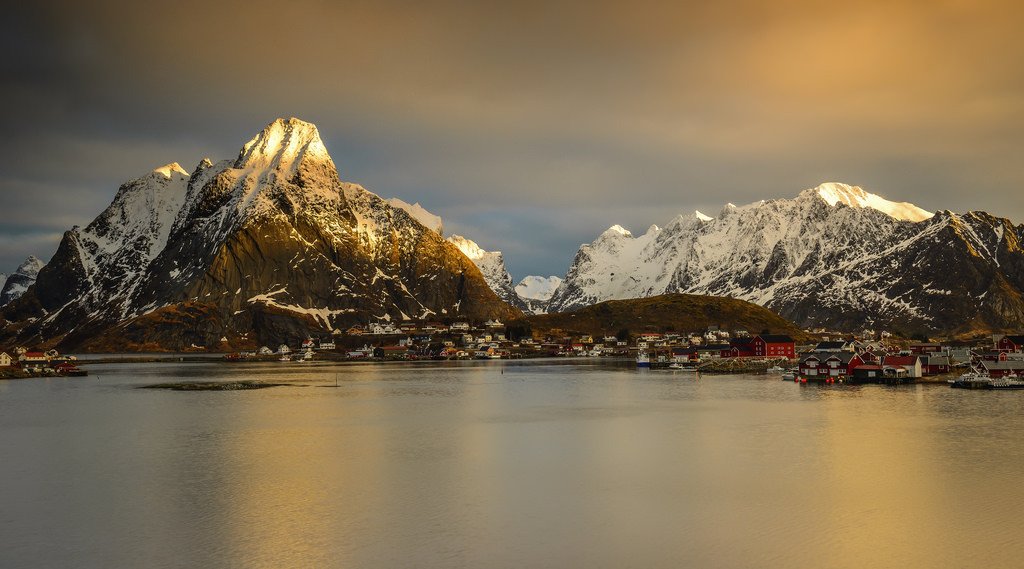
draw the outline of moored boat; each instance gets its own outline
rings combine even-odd
[[[642,351],[638,353],[636,361],[638,368],[651,368],[650,355],[646,352]]]

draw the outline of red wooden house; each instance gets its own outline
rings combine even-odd
[[[724,351],[722,357],[754,357],[756,356],[753,338],[732,338],[729,343],[728,356]]]
[[[928,376],[947,373],[951,370],[948,356],[931,355],[924,356],[925,360],[923,364],[923,375]]]
[[[751,344],[754,350],[754,356],[759,357],[783,357],[792,359],[796,357],[795,341],[787,335],[774,335],[764,334],[756,336],[751,340]]]
[[[840,353],[811,353],[802,359],[799,366],[800,375],[809,379],[822,378],[852,377],[854,369],[865,364],[860,355],[846,352]]]
[[[1024,335],[1008,335],[1001,338],[997,344],[997,350],[1007,352],[1020,352],[1024,351]]]

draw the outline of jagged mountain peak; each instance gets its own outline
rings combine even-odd
[[[244,145],[234,165],[236,169],[260,171],[277,170],[286,172],[289,176],[294,174],[300,164],[307,160],[329,163],[333,169],[334,165],[320,137],[319,131],[314,124],[295,118],[278,118],[269,124],[251,140]]]
[[[612,238],[617,238],[621,237],[632,238],[633,236],[631,232],[620,225],[616,224],[610,227],[599,236],[599,239],[611,237]]]
[[[45,263],[32,254],[16,268],[15,274],[30,276],[36,276],[41,269],[45,266]]]
[[[840,204],[855,208],[871,208],[882,212],[894,218],[906,221],[917,222],[931,218],[934,214],[908,202],[894,202],[872,193],[866,191],[860,187],[837,182],[827,182],[802,192],[798,198],[817,198],[834,207]]]
[[[35,282],[41,269],[46,265],[46,264],[32,254],[27,259],[18,266],[14,273],[8,276],[0,275],[0,306],[3,306],[18,298],[27,291],[30,286]]]

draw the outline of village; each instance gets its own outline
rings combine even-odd
[[[265,346],[253,351],[227,353],[220,357],[227,361],[274,361],[289,362],[377,360],[390,361],[542,358],[547,357],[612,358],[637,362],[642,366],[695,370],[706,373],[748,373],[779,372],[787,379],[805,383],[901,383],[936,380],[970,368],[993,378],[1024,376],[1024,335],[995,335],[983,342],[910,342],[867,330],[862,336],[818,331],[814,341],[799,344],[788,335],[721,329],[717,326],[687,333],[618,331],[615,335],[552,333],[535,336],[529,328],[493,320],[475,323],[461,320],[446,323],[430,321],[394,323],[385,321],[357,325],[323,338],[306,338],[291,345]],[[62,356],[54,350],[43,352],[18,347],[11,355],[0,351],[0,377],[85,375],[74,356]]]

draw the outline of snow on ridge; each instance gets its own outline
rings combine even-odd
[[[531,275],[525,277],[516,285],[515,290],[518,295],[523,298],[537,300],[545,301],[549,300],[563,280],[560,277],[552,275],[547,277]]]
[[[918,222],[931,218],[934,214],[908,202],[893,202],[875,194],[870,193],[859,187],[836,182],[828,182],[806,191],[817,195],[830,206],[841,204],[857,208],[871,208],[882,212],[896,219],[914,222]]]
[[[475,242],[460,235],[453,235],[446,239],[460,249],[460,251],[470,259],[476,261],[484,258],[489,255],[501,255],[500,251],[490,252],[484,250]]]
[[[500,251],[486,251],[473,241],[460,235],[452,235],[446,240],[454,245],[477,266],[489,287],[503,300],[511,304],[517,304],[517,296],[512,284],[512,278],[505,265],[503,256]]]
[[[168,179],[172,178],[172,174],[178,174],[189,178],[189,173],[181,167],[179,163],[173,162],[154,169],[152,172],[163,176]]]
[[[393,207],[404,210],[415,219],[428,228],[433,230],[443,236],[443,222],[441,217],[428,211],[418,203],[410,204],[399,198],[391,198],[384,201]]]

